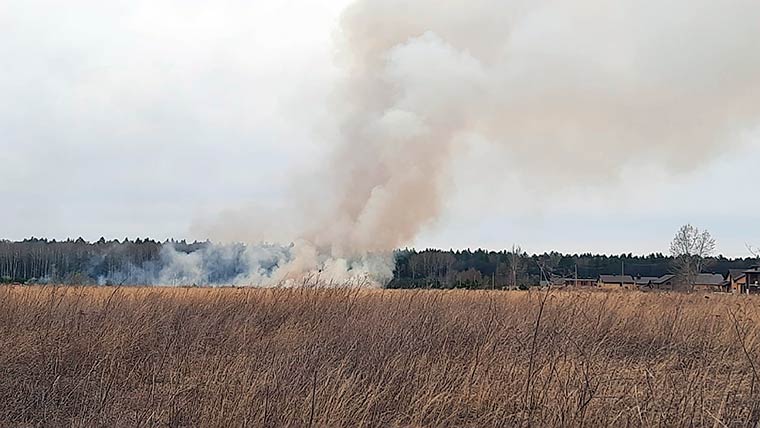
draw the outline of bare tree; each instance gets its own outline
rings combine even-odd
[[[670,247],[671,254],[674,258],[674,272],[689,290],[693,289],[696,279],[705,267],[706,261],[714,252],[716,247],[716,242],[707,230],[701,230],[687,223],[679,229],[672,241]]]
[[[745,244],[748,250],[752,257],[756,259],[760,259],[760,247],[754,247],[748,244]]]
[[[552,285],[553,281],[555,277],[555,271],[561,262],[562,258],[561,254],[553,252],[551,253],[546,253],[538,257],[537,261],[540,273],[539,281],[546,281],[548,285]]]

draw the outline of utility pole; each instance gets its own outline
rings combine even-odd
[[[575,267],[575,288],[578,288],[578,266],[576,262]]]
[[[518,257],[516,254],[516,248],[515,244],[513,244],[511,253],[510,254],[510,266],[512,273],[512,287],[513,289],[517,289],[516,279],[517,271],[517,267]]]
[[[625,287],[624,286],[624,260],[621,256],[621,288]]]

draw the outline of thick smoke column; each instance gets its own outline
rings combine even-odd
[[[760,3],[749,0],[625,0],[614,2],[595,0],[554,1],[454,0],[443,3],[436,0],[357,0],[344,11],[338,41],[339,61],[345,73],[334,112],[340,135],[329,163],[316,201],[305,199],[270,215],[292,226],[285,239],[303,239],[306,258],[294,259],[305,272],[316,271],[332,261],[383,253],[412,242],[421,227],[438,217],[445,195],[439,185],[458,150],[473,138],[493,143],[495,153],[507,153],[505,168],[546,188],[613,181],[621,169],[633,163],[647,163],[676,172],[694,169],[741,139],[741,133],[760,124],[760,94]],[[261,210],[243,215],[228,238],[261,223]],[[281,217],[284,212],[304,213],[298,218]]]
[[[435,0],[358,0],[345,11],[342,22],[341,59],[347,74],[340,107],[342,138],[330,169],[337,172],[331,185],[337,192],[333,210],[314,234],[316,242],[346,251],[386,250],[409,243],[423,225],[438,216],[444,195],[438,185],[457,149],[470,138],[485,139],[505,149],[510,158],[505,160],[514,171],[531,174],[546,184],[607,181],[629,162],[648,162],[676,171],[697,167],[728,147],[743,130],[757,125],[760,117],[760,55],[760,3],[745,0],[713,1],[677,1],[629,0],[618,2],[588,0],[550,1],[456,0],[443,3]]]

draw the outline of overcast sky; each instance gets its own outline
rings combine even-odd
[[[317,171],[330,148],[330,100],[342,70],[336,65],[334,36],[347,0],[242,1],[156,0],[105,1],[3,0],[0,9],[0,238],[19,239],[32,236],[62,239],[81,236],[87,239],[137,237],[206,239],[196,225],[241,205],[276,206],[289,195],[290,176]],[[507,248],[515,243],[530,251],[667,253],[669,241],[679,226],[688,222],[712,232],[723,255],[745,256],[747,243],[760,245],[758,185],[760,150],[760,131],[744,128],[716,159],[675,174],[643,160],[628,165],[610,182],[569,186],[550,193],[524,176],[505,173],[509,150],[473,141],[457,157],[443,184],[445,191],[443,215],[425,227],[411,246]]]

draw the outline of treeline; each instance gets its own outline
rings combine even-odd
[[[433,249],[421,251],[407,249],[396,253],[396,271],[390,287],[401,288],[525,288],[558,278],[578,278],[596,279],[603,274],[624,274],[628,275],[657,277],[673,272],[673,258],[660,253],[642,256],[630,254],[613,255],[585,254],[563,254],[556,252],[530,255],[519,250],[490,251],[484,250],[445,251]],[[722,256],[710,257],[705,263],[707,271],[725,275],[729,269],[745,269],[755,264],[758,260],[749,258],[728,259]]]
[[[92,243],[81,238],[74,240],[70,239],[63,241],[32,238],[16,242],[0,240],[0,282],[9,283],[50,283],[93,284],[104,278],[122,278],[121,282],[127,283],[136,282],[131,280],[144,272],[147,265],[158,263],[162,245],[171,245],[178,251],[190,253],[198,250],[210,244],[206,242],[166,241],[160,242],[149,239],[126,239],[122,241],[101,239]]]
[[[636,276],[660,276],[671,272],[674,259],[661,253],[639,256],[631,254],[613,255],[575,254],[571,255],[554,252],[537,255],[531,255],[519,250],[489,251],[483,250],[445,251],[432,249],[424,250],[405,249],[395,252],[396,264],[394,276],[388,286],[393,288],[526,288],[557,277],[597,278],[600,274],[624,274]],[[192,242],[168,240],[160,242],[149,239],[100,240],[91,243],[81,239],[61,241],[33,238],[15,242],[0,239],[0,283],[35,283],[120,284],[141,283],[141,277],[161,263],[162,247],[169,245],[177,252],[188,254],[212,246],[210,242]],[[756,259],[730,259],[720,256],[707,260],[708,271],[724,274],[730,269],[751,267]],[[235,267],[224,267],[229,271]]]

